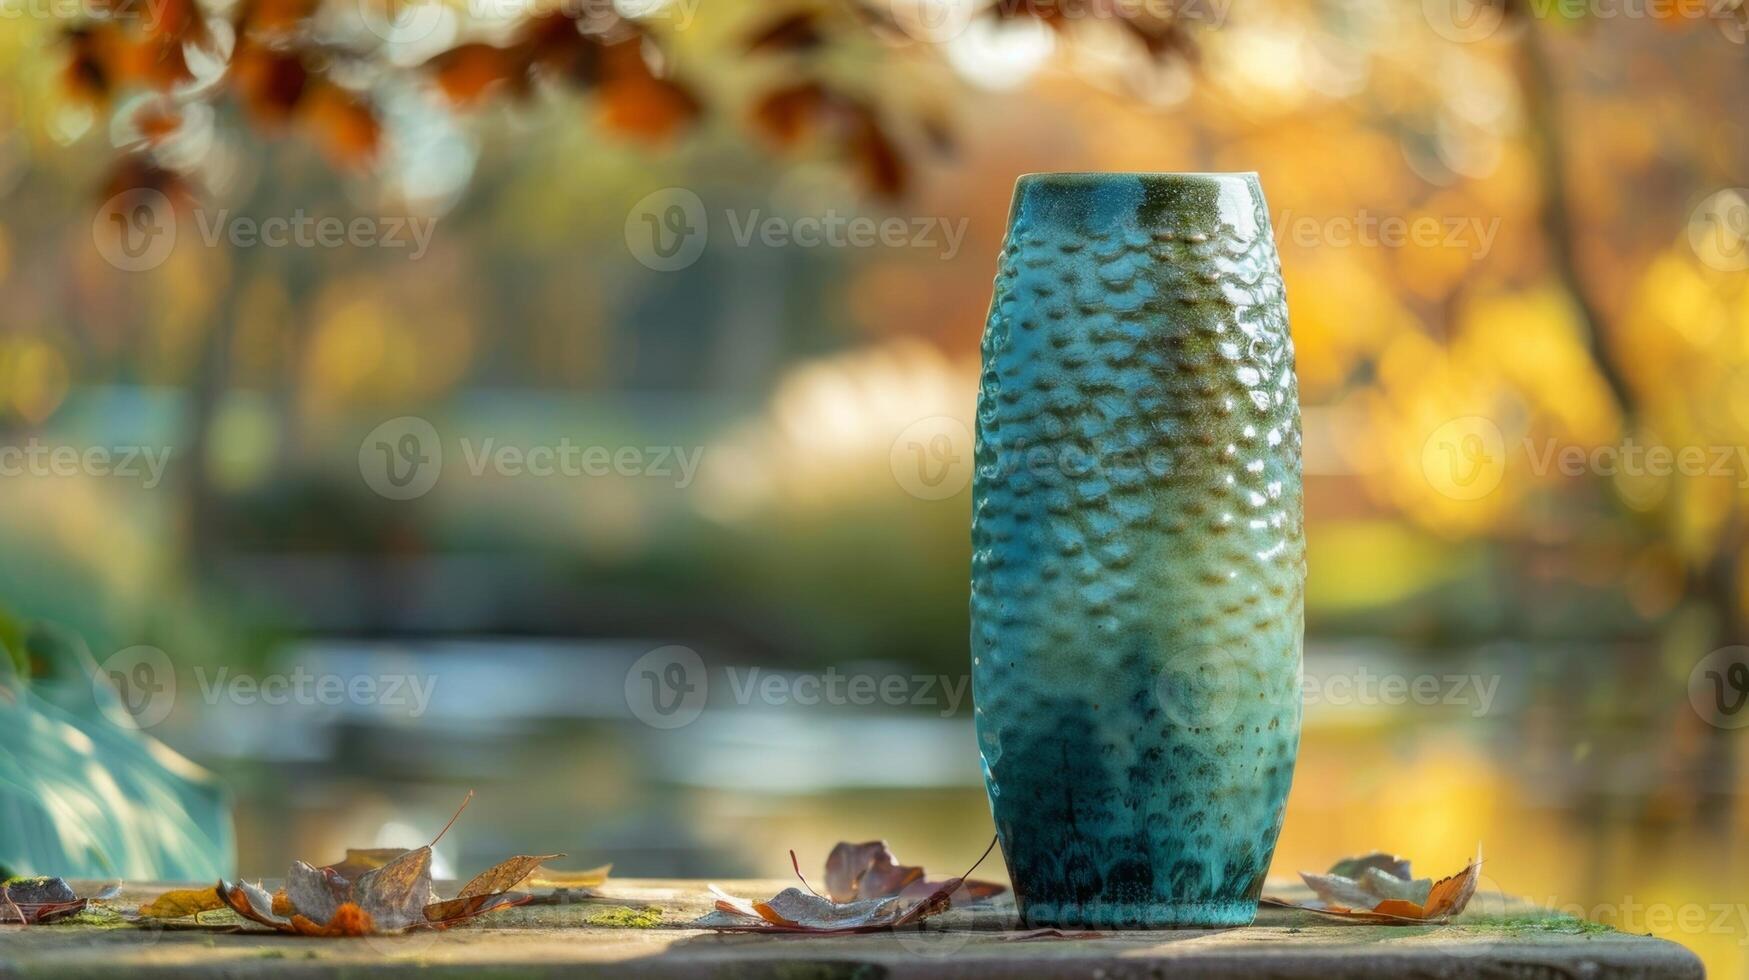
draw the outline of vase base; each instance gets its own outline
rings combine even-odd
[[[1224,899],[1183,902],[1150,902],[1144,903],[1100,902],[1056,903],[1029,901],[1019,910],[1022,928],[1073,930],[1134,930],[1243,927],[1253,923],[1258,905],[1255,900]]]

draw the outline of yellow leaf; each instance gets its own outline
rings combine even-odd
[[[589,888],[598,887],[606,882],[612,867],[611,863],[594,868],[582,870],[556,870],[543,867],[537,868],[524,882],[526,888]]]
[[[170,919],[194,915],[202,912],[222,909],[227,907],[214,888],[173,890],[162,894],[139,908],[141,917]]]

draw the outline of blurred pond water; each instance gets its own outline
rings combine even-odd
[[[902,675],[914,693],[923,684],[906,666],[870,663],[833,668],[841,680],[835,705],[802,703],[833,683],[827,675],[800,675],[720,662],[705,651],[708,694],[695,719],[668,729],[640,720],[640,661],[658,641],[564,643],[490,638],[463,642],[340,642],[330,640],[289,647],[268,667],[287,677],[338,677],[377,685],[378,701],[238,698],[210,674],[194,685],[203,702],[163,732],[178,747],[221,771],[239,796],[240,865],[249,874],[277,875],[294,858],[336,858],[346,846],[417,843],[435,834],[468,787],[480,791],[467,816],[439,848],[439,871],[463,875],[510,851],[565,850],[573,867],[612,861],[621,876],[790,876],[788,849],[810,870],[821,865],[832,842],[886,837],[904,860],[956,874],[986,844],[993,831],[980,780],[969,705],[954,702],[952,677],[933,679],[934,694],[905,709],[886,705],[877,680]],[[1657,933],[1698,949],[1717,976],[1743,975],[1749,941],[1743,814],[1728,806],[1728,794],[1745,781],[1740,762],[1700,751],[1705,742],[1680,688],[1657,678],[1637,678],[1624,662],[1601,670],[1599,649],[1495,646],[1425,662],[1389,648],[1356,643],[1314,645],[1307,653],[1306,727],[1274,876],[1324,868],[1340,856],[1382,848],[1413,858],[1420,874],[1441,877],[1484,847],[1484,892],[1516,893],[1632,931]],[[850,688],[852,676],[877,678],[876,687]]]

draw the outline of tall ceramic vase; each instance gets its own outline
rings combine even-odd
[[[1304,578],[1298,397],[1279,261],[1256,174],[1033,174],[1018,180],[984,340],[974,483],[972,633],[977,728],[990,801],[1022,916],[1032,926],[1139,928],[1242,925],[1251,922],[1280,827],[1299,740]]]

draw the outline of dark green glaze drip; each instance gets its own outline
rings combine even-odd
[[[974,489],[972,635],[978,731],[992,807],[1023,915],[1040,926],[1240,925],[1251,920],[1278,832],[1298,742],[1303,575],[1297,390],[1278,263],[1261,191],[1254,175],[1060,174],[1024,176],[1018,184],[984,342]]]

